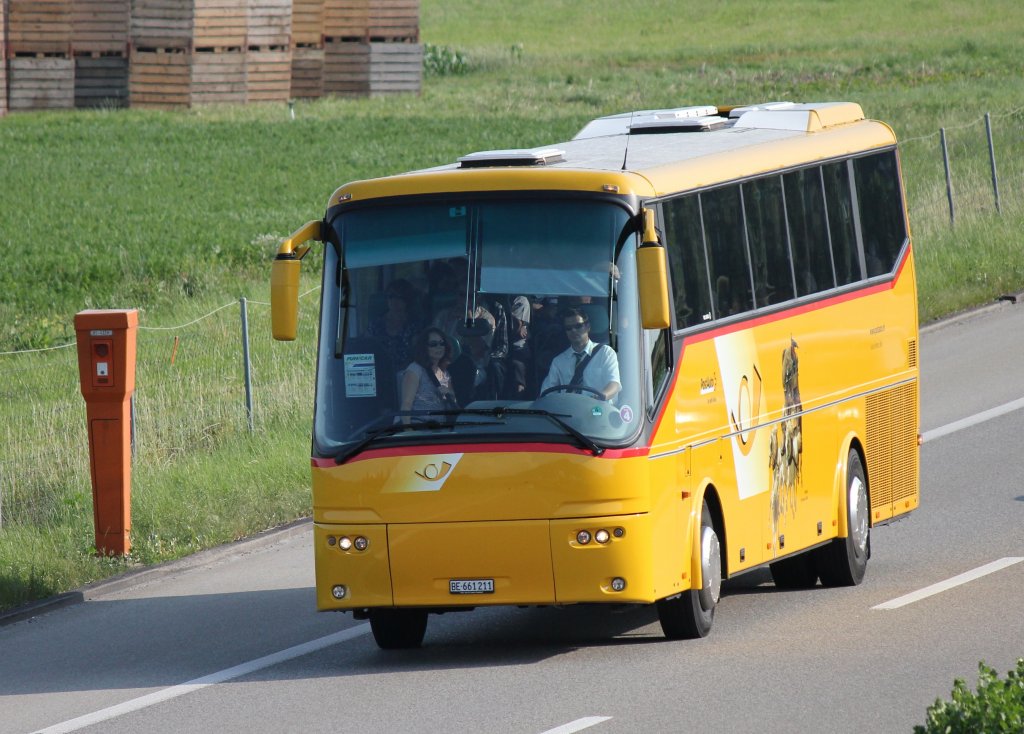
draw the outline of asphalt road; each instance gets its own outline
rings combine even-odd
[[[926,707],[938,697],[947,697],[956,676],[974,685],[980,659],[1004,675],[1024,652],[1024,503],[1024,306],[1006,305],[943,324],[922,336],[922,507],[908,519],[874,530],[867,578],[858,588],[779,592],[763,572],[728,582],[711,636],[701,641],[666,642],[651,608],[496,609],[432,617],[423,649],[387,653],[377,649],[366,625],[345,615],[315,614],[310,525],[194,557],[143,576],[87,591],[85,602],[0,627],[0,732],[59,731],[114,732],[519,732],[533,734],[578,732],[908,732],[924,719]]]

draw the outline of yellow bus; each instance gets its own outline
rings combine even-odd
[[[295,339],[300,260],[315,240],[324,246],[312,460],[317,609],[350,611],[368,621],[383,648],[417,647],[423,640],[429,615],[491,605],[656,604],[663,633],[670,639],[702,637],[711,630],[723,580],[766,566],[780,588],[859,584],[870,553],[870,531],[919,505],[918,332],[914,267],[895,134],[852,103],[777,103],[738,107],[715,106],[636,111],[595,119],[570,141],[544,148],[477,152],[437,168],[342,185],[331,197],[323,220],[310,222],[281,244],[271,274],[274,337]]]

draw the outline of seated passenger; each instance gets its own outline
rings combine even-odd
[[[413,348],[414,358],[405,371],[402,379],[401,398],[401,411],[416,411],[420,410],[439,411],[451,410],[457,407],[448,366],[452,351],[450,342],[444,333],[436,328],[432,327],[423,331],[417,338]],[[409,424],[414,416],[404,415],[400,418],[403,423]],[[415,417],[418,421],[431,418]]]
[[[492,358],[490,341],[493,336],[493,326],[488,320],[480,319],[470,328],[463,328],[459,330],[462,346],[461,354],[451,364],[450,370],[454,392],[461,407],[478,400],[497,400],[503,392],[504,371],[501,362]]]
[[[541,386],[541,395],[545,390],[558,385],[584,385],[602,394],[605,400],[609,400],[621,390],[617,355],[609,345],[595,343],[589,339],[590,325],[586,313],[578,307],[569,307],[560,312],[560,319],[570,343],[569,348],[554,357],[547,376]]]

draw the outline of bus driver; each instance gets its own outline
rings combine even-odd
[[[569,348],[554,357],[547,376],[543,382],[540,393],[555,386],[568,385],[581,385],[602,394],[605,400],[609,400],[621,390],[617,355],[609,345],[596,343],[590,340],[590,329],[589,318],[583,310],[575,307],[569,307],[560,312],[560,319],[570,344]]]

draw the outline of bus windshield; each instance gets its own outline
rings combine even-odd
[[[364,206],[341,213],[332,222],[325,262],[314,434],[314,452],[341,461],[361,448],[416,443],[553,441],[574,444],[598,453],[606,446],[625,446],[640,431],[642,355],[636,291],[634,217],[619,203],[572,198],[472,199],[462,195],[448,200]]]

